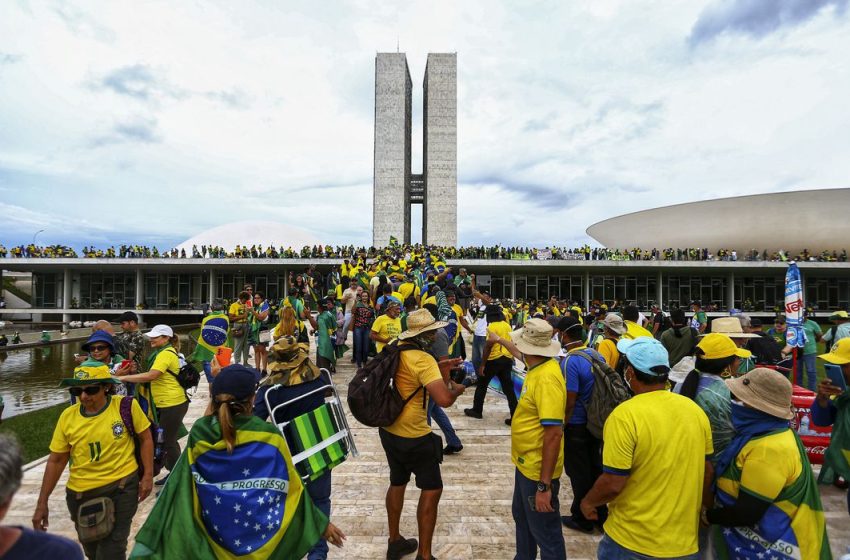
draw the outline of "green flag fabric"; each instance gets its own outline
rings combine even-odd
[[[313,505],[293,465],[285,441],[272,425],[252,416],[237,416],[234,421],[236,429],[236,444],[232,454],[228,454],[216,417],[208,416],[199,419],[191,430],[186,451],[180,458],[155,506],[137,535],[131,558],[162,559],[206,558],[255,560],[264,559],[290,560],[302,558],[321,537],[328,524],[328,518]]]
[[[850,392],[846,391],[835,399],[834,403],[837,409],[837,416],[831,432],[830,444],[825,453],[823,466],[819,478],[819,483],[832,484],[837,476],[841,476],[846,480],[850,480]]]

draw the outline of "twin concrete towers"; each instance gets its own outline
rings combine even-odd
[[[391,237],[402,243],[411,242],[411,204],[423,204],[422,243],[445,246],[457,246],[457,58],[455,53],[432,53],[428,55],[423,86],[424,92],[422,174],[413,174],[411,169],[412,83],[405,53],[381,53],[376,56],[373,214],[373,245],[380,248],[389,244]]]

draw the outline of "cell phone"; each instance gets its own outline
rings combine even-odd
[[[824,367],[826,375],[832,385],[839,387],[843,391],[847,391],[847,383],[841,366],[834,364],[825,364]]]
[[[87,358],[89,355],[86,353],[75,353],[74,356],[76,358]]]
[[[130,365],[133,361],[134,360],[128,359],[124,359],[119,365],[119,369],[122,369]]]

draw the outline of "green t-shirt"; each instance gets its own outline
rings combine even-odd
[[[817,354],[817,335],[822,335],[822,330],[819,324],[811,319],[807,319],[803,325],[803,329],[806,335],[806,342],[803,351],[804,355],[813,354]]]

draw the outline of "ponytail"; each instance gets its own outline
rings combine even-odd
[[[179,353],[180,351],[180,340],[178,335],[176,334],[175,334],[171,337],[170,337],[169,341],[174,350]]]
[[[222,439],[225,443],[229,454],[232,454],[235,445],[236,431],[233,419],[236,416],[242,414],[251,414],[253,407],[251,398],[241,401],[237,401],[233,395],[224,393],[217,395],[214,399],[213,411],[218,419],[221,431]]]

